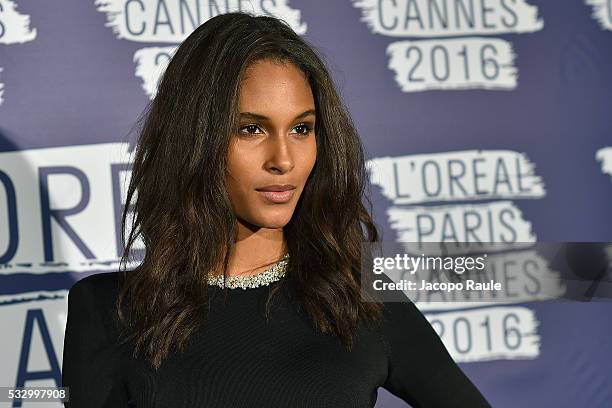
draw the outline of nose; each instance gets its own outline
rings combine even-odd
[[[292,148],[288,140],[288,136],[279,133],[272,137],[268,138],[266,159],[265,166],[266,170],[276,174],[283,174],[292,170],[295,165],[293,155]]]

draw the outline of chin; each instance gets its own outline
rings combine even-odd
[[[257,221],[257,225],[263,228],[281,228],[288,224],[293,214],[293,212],[286,211],[281,214],[262,214],[258,217]]]
[[[282,228],[289,223],[290,217],[286,218],[278,219],[270,219],[262,220],[262,222],[258,225],[263,228],[275,229]]]

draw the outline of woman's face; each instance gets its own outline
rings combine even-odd
[[[240,124],[232,137],[228,154],[228,168],[226,183],[233,210],[239,219],[261,228],[281,228],[289,222],[316,160],[315,109],[314,99],[308,82],[303,73],[295,66],[289,63],[283,64],[269,60],[261,60],[249,66],[241,85],[239,106]]]

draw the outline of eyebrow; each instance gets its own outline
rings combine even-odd
[[[256,120],[270,120],[267,116],[251,112],[241,112],[240,114],[241,118],[244,118]],[[315,110],[311,109],[303,112],[295,117],[294,120],[301,119],[311,115],[316,115],[316,114]]]

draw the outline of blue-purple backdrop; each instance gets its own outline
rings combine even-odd
[[[115,0],[66,1],[0,0],[0,329],[0,386],[60,385],[67,288],[84,275],[112,270],[118,265],[118,218],[125,189],[127,134],[155,90],[156,80],[174,49],[196,26],[217,14],[241,8],[282,18],[323,53],[361,134],[368,155],[377,222],[382,228],[385,240],[424,241],[481,239],[485,241],[612,241],[612,0],[354,0],[312,1]],[[418,304],[438,330],[452,355],[495,407],[603,407],[612,405],[610,303],[564,303],[536,304],[517,303],[456,309],[452,304]],[[381,388],[377,407],[406,406]]]

